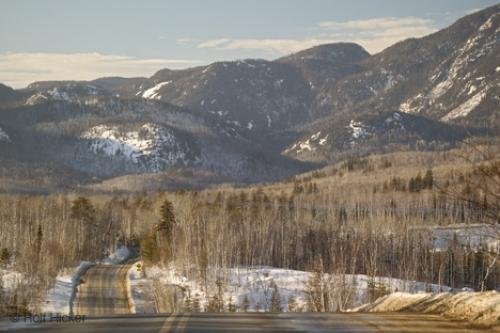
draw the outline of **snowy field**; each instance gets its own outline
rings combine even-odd
[[[41,306],[43,312],[70,314],[71,304],[75,296],[75,288],[78,284],[82,275],[84,274],[87,269],[94,265],[89,262],[81,262],[79,266],[73,269],[61,272],[57,277],[53,288],[50,289],[45,300]]]
[[[132,300],[139,305],[136,309],[138,313],[145,313],[140,311],[144,302],[152,302],[150,294],[155,281],[163,285],[174,285],[180,287],[192,299],[198,299],[202,308],[207,307],[207,301],[218,292],[214,281],[218,279],[222,282],[224,304],[233,303],[241,310],[246,298],[249,306],[248,311],[269,311],[273,292],[276,285],[280,296],[280,301],[283,311],[287,311],[289,302],[292,297],[298,308],[303,310],[307,309],[309,285],[314,273],[266,267],[240,268],[221,270],[208,280],[210,280],[205,289],[204,282],[194,278],[189,278],[175,269],[153,266],[146,269],[145,276],[136,272],[129,274],[131,289],[131,294],[135,295]],[[370,278],[365,275],[346,275],[343,281],[341,276],[324,274],[323,281],[329,288],[333,297],[336,289],[340,290],[344,285],[351,300],[348,305],[352,307],[368,303],[368,289]],[[412,293],[420,293],[431,290],[432,292],[447,291],[452,290],[447,286],[430,285],[422,282],[408,281],[383,277],[375,277],[375,283],[384,287],[387,292],[402,291]]]
[[[3,290],[8,292],[13,291],[22,280],[24,276],[20,273],[9,269],[0,269],[0,273],[1,285]]]
[[[449,245],[456,239],[460,244],[469,245],[472,249],[476,249],[484,248],[492,252],[499,251],[500,247],[500,227],[495,228],[494,226],[483,224],[471,224],[467,225],[463,224],[456,224],[443,227],[432,227],[435,239],[435,246],[436,250],[446,250]]]

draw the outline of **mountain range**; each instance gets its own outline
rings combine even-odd
[[[402,41],[372,56],[359,45],[351,43],[321,45],[271,61],[256,59],[222,62],[181,70],[162,69],[149,78],[129,78],[109,77],[88,81],[62,81],[36,82],[23,89],[14,90],[0,83],[0,184],[3,191],[47,191],[79,188],[98,190],[146,190],[182,187],[202,187],[225,182],[247,183],[277,180],[347,157],[379,152],[414,149],[439,149],[451,147],[469,137],[492,137],[500,134],[500,4],[464,17],[449,27],[426,37]]]

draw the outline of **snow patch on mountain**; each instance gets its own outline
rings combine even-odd
[[[361,122],[357,122],[353,120],[351,120],[348,127],[352,132],[351,136],[354,140],[359,139],[361,139],[369,135],[369,131],[367,126],[366,126]]]
[[[441,118],[442,121],[449,121],[458,118],[467,116],[471,112],[481,103],[486,96],[487,91],[483,90],[470,98],[462,104],[454,109],[450,112]]]
[[[272,120],[270,116],[268,115],[266,115],[267,119],[267,126],[269,129],[272,125]]]
[[[10,138],[6,132],[1,128],[0,129],[0,143],[1,141],[5,141],[9,142],[11,141]]]
[[[97,98],[99,94],[97,87],[90,85],[80,85],[68,84],[68,85],[57,87],[44,91],[38,91],[27,99],[25,103],[27,105],[36,105],[48,100],[59,101],[70,103],[75,103],[89,105],[93,105],[97,104],[98,100]]]
[[[161,95],[159,95],[159,92],[161,88],[173,82],[171,81],[164,81],[166,82],[161,82],[152,87],[153,88],[148,89],[142,93],[142,97],[148,99],[161,99]]]
[[[423,108],[422,103],[424,98],[423,94],[419,94],[414,97],[411,98],[400,104],[399,111],[406,113],[419,113]]]
[[[31,96],[27,99],[25,104],[28,105],[33,105],[41,103],[47,100],[48,98],[48,97],[41,93],[37,93]]]
[[[494,26],[494,22],[500,15],[499,13],[495,13],[480,27],[477,34],[467,40],[464,45],[456,53],[455,59],[448,70],[440,66],[439,72],[432,76],[430,80],[433,82],[435,78],[440,77],[442,73],[447,73],[444,80],[435,85],[430,94],[431,99],[431,103],[448,92],[454,84],[460,83],[467,79],[468,79],[467,73],[464,73],[467,64],[474,63],[480,58],[492,52],[498,44],[499,40],[500,29],[496,29],[491,31]]]
[[[471,85],[467,94],[470,95],[474,93],[477,89],[477,87],[473,85]]]
[[[147,123],[137,130],[125,131],[115,126],[99,125],[90,129],[81,136],[85,139],[91,140],[91,144],[90,149],[96,153],[103,153],[109,156],[123,156],[134,163],[147,162],[152,162],[153,168],[157,171],[161,169],[160,164],[173,165],[180,161],[186,164],[186,153],[177,140],[174,134],[169,130],[155,124]]]
[[[318,131],[318,132],[312,135],[307,139],[303,141],[299,141],[294,144],[289,148],[284,151],[285,154],[295,151],[296,155],[304,152],[307,151],[311,152],[312,151],[316,151],[318,147],[317,148],[318,145],[322,146],[326,144],[328,138],[328,134],[322,138],[321,137],[321,131]]]

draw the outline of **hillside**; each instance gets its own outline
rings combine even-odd
[[[347,43],[321,45],[272,61],[252,59],[216,63],[182,70],[162,69],[149,78],[101,78],[91,81],[53,81],[32,83],[27,88],[16,90],[0,84],[0,145],[1,177],[6,180],[3,190],[26,191],[40,186],[41,191],[122,182],[127,179],[149,178],[156,189],[188,186],[197,188],[223,182],[244,184],[281,179],[353,156],[396,151],[450,149],[469,137],[497,137],[500,126],[498,114],[500,69],[499,62],[500,4],[462,18],[451,26],[426,37],[402,41],[375,55],[370,55],[359,45]],[[188,173],[193,177],[186,182],[181,175]],[[47,179],[59,179],[55,184]]]

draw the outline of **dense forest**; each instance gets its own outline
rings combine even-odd
[[[201,281],[207,288],[221,282],[217,273],[221,268],[262,265],[332,274],[336,279],[314,281],[324,292],[313,310],[326,311],[345,308],[349,295],[342,277],[348,274],[365,274],[371,277],[384,276],[477,290],[499,289],[500,283],[499,249],[477,246],[454,238],[444,248],[437,248],[432,228],[456,224],[487,224],[498,230],[500,206],[500,160],[494,147],[464,145],[461,149],[445,152],[409,152],[350,159],[324,169],[297,176],[282,182],[238,188],[229,185],[200,191],[118,194],[100,193],[65,193],[41,196],[4,194],[0,196],[0,266],[18,271],[25,277],[14,293],[0,293],[3,305],[35,309],[53,283],[55,276],[63,269],[76,266],[82,260],[94,261],[101,258],[121,244],[137,248],[146,264],[170,264]]]

